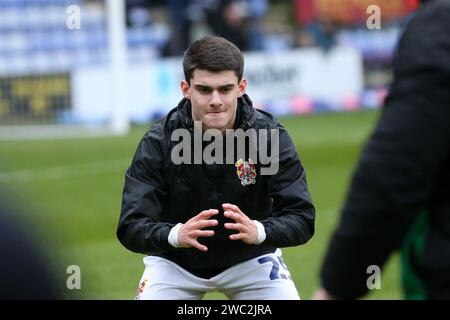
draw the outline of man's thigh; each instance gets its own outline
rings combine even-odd
[[[136,300],[199,300],[203,298],[205,291],[208,289],[202,282],[200,278],[197,282],[197,278],[175,264],[163,258],[149,256],[144,258],[145,269],[136,294]]]
[[[292,279],[290,273],[281,256],[281,250],[277,250],[276,253],[264,255],[250,260],[246,262],[237,265],[227,270],[221,274],[222,278],[218,280],[219,286],[223,288],[224,293],[231,299],[240,300],[300,300],[298,292]]]

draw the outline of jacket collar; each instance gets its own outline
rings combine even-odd
[[[250,98],[246,93],[242,97],[238,98],[237,114],[236,117],[235,129],[240,128],[245,130],[253,126],[256,119],[256,113],[252,102]],[[179,121],[181,122],[182,126],[190,130],[194,128],[194,123],[192,118],[191,107],[192,109],[191,103],[188,99],[184,98],[178,103],[177,110]]]

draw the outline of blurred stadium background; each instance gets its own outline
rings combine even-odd
[[[119,215],[123,176],[138,143],[151,121],[160,117],[180,100],[179,82],[182,78],[181,56],[190,42],[206,34],[222,35],[240,46],[244,50],[246,61],[245,75],[249,81],[248,92],[257,107],[277,114],[291,134],[306,168],[311,192],[317,208],[317,232],[306,246],[284,249],[284,255],[302,298],[308,299],[317,286],[320,263],[331,232],[336,223],[350,177],[362,145],[372,130],[392,78],[391,62],[399,36],[418,4],[418,0],[226,0],[104,0],[0,0],[0,187],[12,195],[10,200],[27,212],[26,217],[32,222],[26,226],[40,236],[43,247],[52,254],[51,264],[65,298],[132,299],[143,269],[142,256],[128,252],[116,241],[115,230]],[[393,256],[382,278],[382,289],[371,292],[369,299],[401,299],[396,256]],[[67,290],[66,285],[66,267],[77,264],[81,270],[81,290]],[[370,30],[366,24],[369,4],[381,7],[381,29]],[[207,299],[223,298],[218,294],[208,294]]]

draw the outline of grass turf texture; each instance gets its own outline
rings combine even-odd
[[[132,253],[123,248],[116,239],[115,232],[118,219],[125,171],[140,139],[147,127],[133,127],[128,136],[117,138],[100,138],[94,139],[0,142],[0,184],[11,192],[13,201],[25,212],[25,226],[44,248],[52,261],[54,273],[65,296],[70,299],[133,299],[143,268],[142,255]],[[332,231],[338,220],[339,214],[351,176],[363,144],[371,132],[379,114],[376,110],[354,113],[331,113],[279,119],[291,135],[306,169],[309,187],[317,209],[316,234],[306,245],[283,249],[283,256],[303,299],[309,299],[319,284],[318,276],[322,259]],[[398,259],[396,254],[389,262],[381,278],[382,289],[373,291],[365,298],[372,299],[401,299],[398,272]],[[70,265],[78,265],[81,270],[81,290],[67,290],[66,285],[66,268]],[[217,293],[206,294],[205,299],[221,299],[225,296]]]

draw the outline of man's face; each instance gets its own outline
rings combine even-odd
[[[238,84],[238,79],[234,71],[230,70],[217,72],[195,69],[189,85],[184,79],[181,83],[181,89],[184,97],[191,101],[192,109],[192,116],[194,121],[202,121],[203,126],[203,130],[214,128],[222,131],[226,129],[232,129],[236,118],[237,102],[238,97],[241,97],[245,92],[247,84],[244,78]]]

